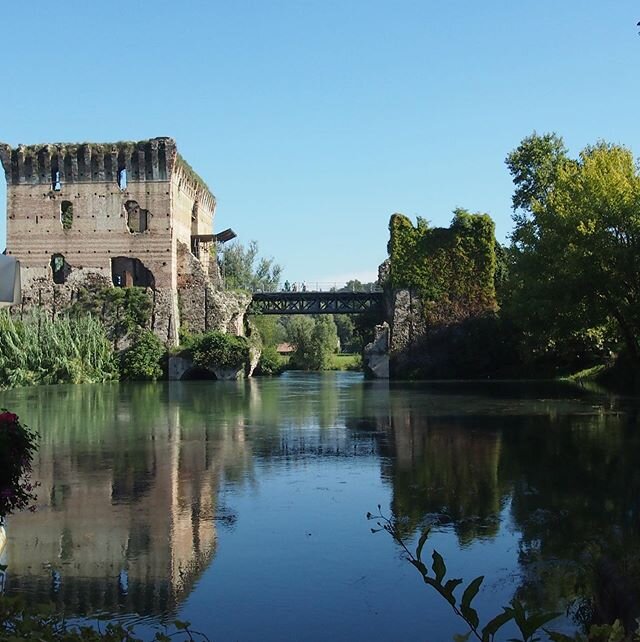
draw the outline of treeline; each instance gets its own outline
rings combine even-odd
[[[496,243],[490,217],[457,209],[450,229],[431,228],[420,218],[415,228],[405,217],[393,215],[391,225],[389,283],[395,287],[410,287],[421,292],[425,303],[424,314],[432,342],[428,350],[438,350],[438,341],[454,347],[445,376],[545,376],[574,373],[583,369],[624,373],[640,372],[640,173],[629,148],[603,142],[584,148],[577,158],[570,157],[562,139],[555,134],[532,134],[507,156],[506,163],[514,181],[513,208],[514,227],[507,247]],[[434,374],[424,364],[414,371],[414,375]]]

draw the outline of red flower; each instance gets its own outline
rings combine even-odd
[[[10,412],[4,412],[0,414],[0,423],[6,423],[13,424],[17,422],[19,417],[15,414]]]

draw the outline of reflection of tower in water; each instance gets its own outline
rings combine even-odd
[[[169,405],[161,418],[123,443],[110,443],[108,434],[101,435],[108,442],[98,455],[87,451],[86,445],[43,443],[34,470],[34,478],[40,481],[38,510],[34,513],[22,513],[11,518],[8,548],[9,592],[26,592],[38,602],[54,601],[69,613],[86,613],[101,610],[135,612],[146,614],[172,612],[189,593],[194,583],[214,557],[217,539],[216,528],[217,492],[224,466],[224,446],[211,455],[211,444],[202,445],[208,440],[181,427],[179,404]],[[118,421],[134,423],[135,418],[119,415]]]

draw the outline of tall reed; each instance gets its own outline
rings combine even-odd
[[[90,316],[75,318],[60,316],[53,319],[38,310],[21,321],[14,319],[5,310],[0,312],[0,388],[45,384],[70,383],[91,383],[102,382],[118,378],[117,365],[112,346],[105,334],[104,328],[98,320]]]

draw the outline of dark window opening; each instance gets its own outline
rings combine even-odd
[[[57,168],[53,168],[51,173],[51,177],[52,189],[55,191],[61,191],[61,186],[62,188],[60,177],[60,173]]]
[[[118,185],[120,189],[120,190],[124,191],[127,187],[127,170],[124,168],[118,171]]]
[[[123,257],[115,257],[111,259],[112,277],[113,284],[117,287],[149,287],[153,288],[155,285],[155,280],[151,271],[145,267],[143,263],[137,258]]]
[[[125,208],[127,215],[127,225],[131,233],[140,233],[146,231],[148,228],[150,214],[149,214],[148,210],[142,209],[136,201],[129,200],[125,204]]]
[[[199,239],[192,236],[191,239],[191,252],[195,257],[200,258],[200,243]]]
[[[71,229],[73,222],[73,204],[69,201],[62,201],[61,206],[61,211],[60,218],[63,229],[67,230]]]
[[[198,217],[198,212],[199,206],[198,208],[198,203],[197,201],[193,204],[191,216],[192,221],[196,221]]]
[[[61,254],[53,254],[50,263],[52,271],[52,276],[54,284],[64,284],[71,272],[71,266],[66,261],[65,257]]]

